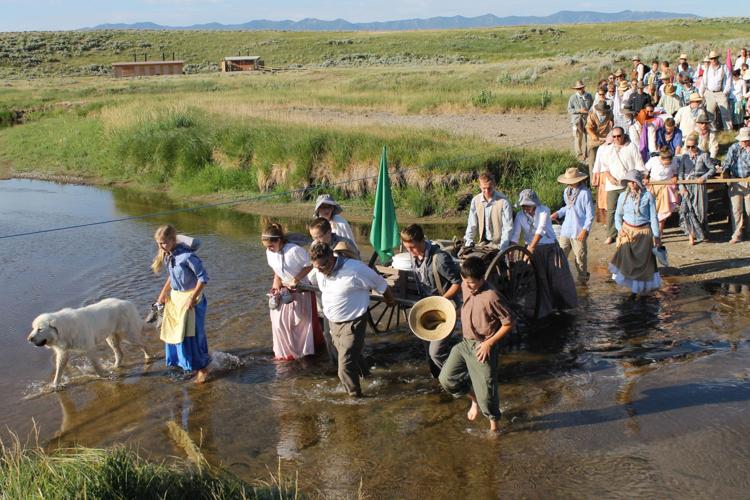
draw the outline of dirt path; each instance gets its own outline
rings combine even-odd
[[[538,148],[572,148],[572,137],[567,117],[563,115],[551,113],[528,114],[524,113],[493,114],[487,113],[461,114],[432,114],[402,115],[379,111],[346,112],[321,108],[293,107],[281,109],[243,109],[243,114],[250,114],[255,116],[304,124],[327,124],[363,127],[370,126],[400,127],[444,130],[452,134],[474,136],[486,141],[503,146]]]

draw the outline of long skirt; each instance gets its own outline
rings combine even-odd
[[[276,359],[289,361],[314,354],[314,337],[313,324],[318,321],[317,314],[313,315],[311,292],[293,292],[294,300],[290,303],[281,305],[276,309],[270,311],[274,355]]]
[[[678,206],[679,202],[679,198],[677,194],[676,186],[670,185],[654,185],[649,187],[650,190],[655,199],[658,219],[660,221],[666,220],[675,210]]]
[[[194,306],[196,331],[194,336],[184,337],[183,342],[176,344],[165,343],[165,357],[167,366],[178,366],[186,371],[192,371],[199,370],[207,366],[211,360],[208,349],[207,339],[205,329],[205,319],[207,308],[207,301],[205,295],[200,302]]]
[[[688,193],[682,196],[679,212],[680,216],[680,226],[686,235],[694,237],[696,242],[703,241],[708,232],[707,213],[708,208],[706,186],[695,184],[686,184],[685,187]]]
[[[578,303],[577,294],[574,280],[569,267],[568,261],[558,243],[554,243],[537,246],[533,254],[533,260],[538,276],[538,283],[540,290],[539,318],[544,317],[556,310],[563,310],[577,307]]]
[[[635,227],[624,223],[617,239],[615,255],[609,265],[609,269],[616,284],[629,287],[632,293],[643,293],[660,288],[661,280],[657,267],[656,259],[652,252],[653,244],[653,234],[650,225]]]

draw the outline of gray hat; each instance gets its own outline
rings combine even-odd
[[[321,205],[329,205],[334,207],[333,214],[334,215],[340,214],[343,210],[339,204],[334,200],[330,194],[322,194],[317,197],[316,202],[314,214],[315,217],[319,217],[318,211]]]
[[[627,183],[632,181],[637,183],[642,191],[646,190],[643,183],[643,175],[641,171],[633,169],[626,173],[624,177],[620,180],[620,184],[627,187]]]
[[[526,189],[520,192],[518,202],[515,207],[519,208],[525,206],[535,206],[542,205],[537,195],[532,189]]]
[[[597,103],[594,107],[596,111],[604,112],[605,113],[609,111],[611,109],[606,100],[602,99],[597,102]]]
[[[740,128],[735,140],[738,141],[749,141],[750,139],[750,127],[743,127],[741,128]]]
[[[702,110],[703,111],[699,112],[695,120],[695,123],[710,123],[710,121],[706,112]]]

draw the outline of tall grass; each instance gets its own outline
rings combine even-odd
[[[184,499],[208,500],[231,499],[276,499],[301,498],[296,482],[273,476],[270,481],[252,485],[241,480],[227,471],[208,467],[197,468],[180,460],[153,462],[146,460],[130,449],[120,446],[109,449],[76,448],[59,450],[49,453],[38,447],[24,448],[16,439],[10,446],[2,445],[2,456],[0,460],[0,497],[10,499],[38,499],[51,500],[88,499],[141,499],[145,500]]]

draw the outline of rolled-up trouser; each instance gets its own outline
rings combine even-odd
[[[499,363],[500,349],[497,343],[492,347],[488,358],[483,364],[478,361],[476,355],[476,351],[479,341],[464,338],[452,348],[440,374],[439,380],[443,388],[454,397],[460,397],[473,391],[482,414],[491,420],[499,420],[501,416],[499,401],[497,374]]]
[[[437,379],[446,361],[450,354],[452,346],[456,343],[454,337],[452,334],[443,339],[432,341],[422,341],[425,348],[427,358],[430,371],[433,377]]]
[[[715,124],[715,120],[717,108],[720,114],[723,127],[727,130],[732,130],[732,121],[730,111],[728,105],[728,98],[722,91],[710,91],[706,90],[704,95],[706,106],[706,110],[709,116],[710,123]]]
[[[330,334],[338,354],[338,375],[350,396],[361,396],[360,379],[361,367],[364,363],[362,356],[364,345],[365,331],[367,323],[366,314],[352,321],[338,322],[330,321]]]
[[[729,189],[729,194],[732,208],[731,215],[733,231],[732,240],[741,240],[743,235],[743,230],[747,224],[747,218],[750,214],[750,183],[731,183]]]
[[[590,276],[587,270],[587,239],[582,242],[575,238],[569,238],[561,235],[558,239],[560,246],[567,259],[572,249],[574,257],[574,262],[577,272],[579,280],[584,281],[588,280]]]
[[[612,191],[607,191],[607,218],[606,233],[608,238],[616,239],[617,235],[617,231],[614,222],[617,203],[619,196],[624,190],[624,188]]]

